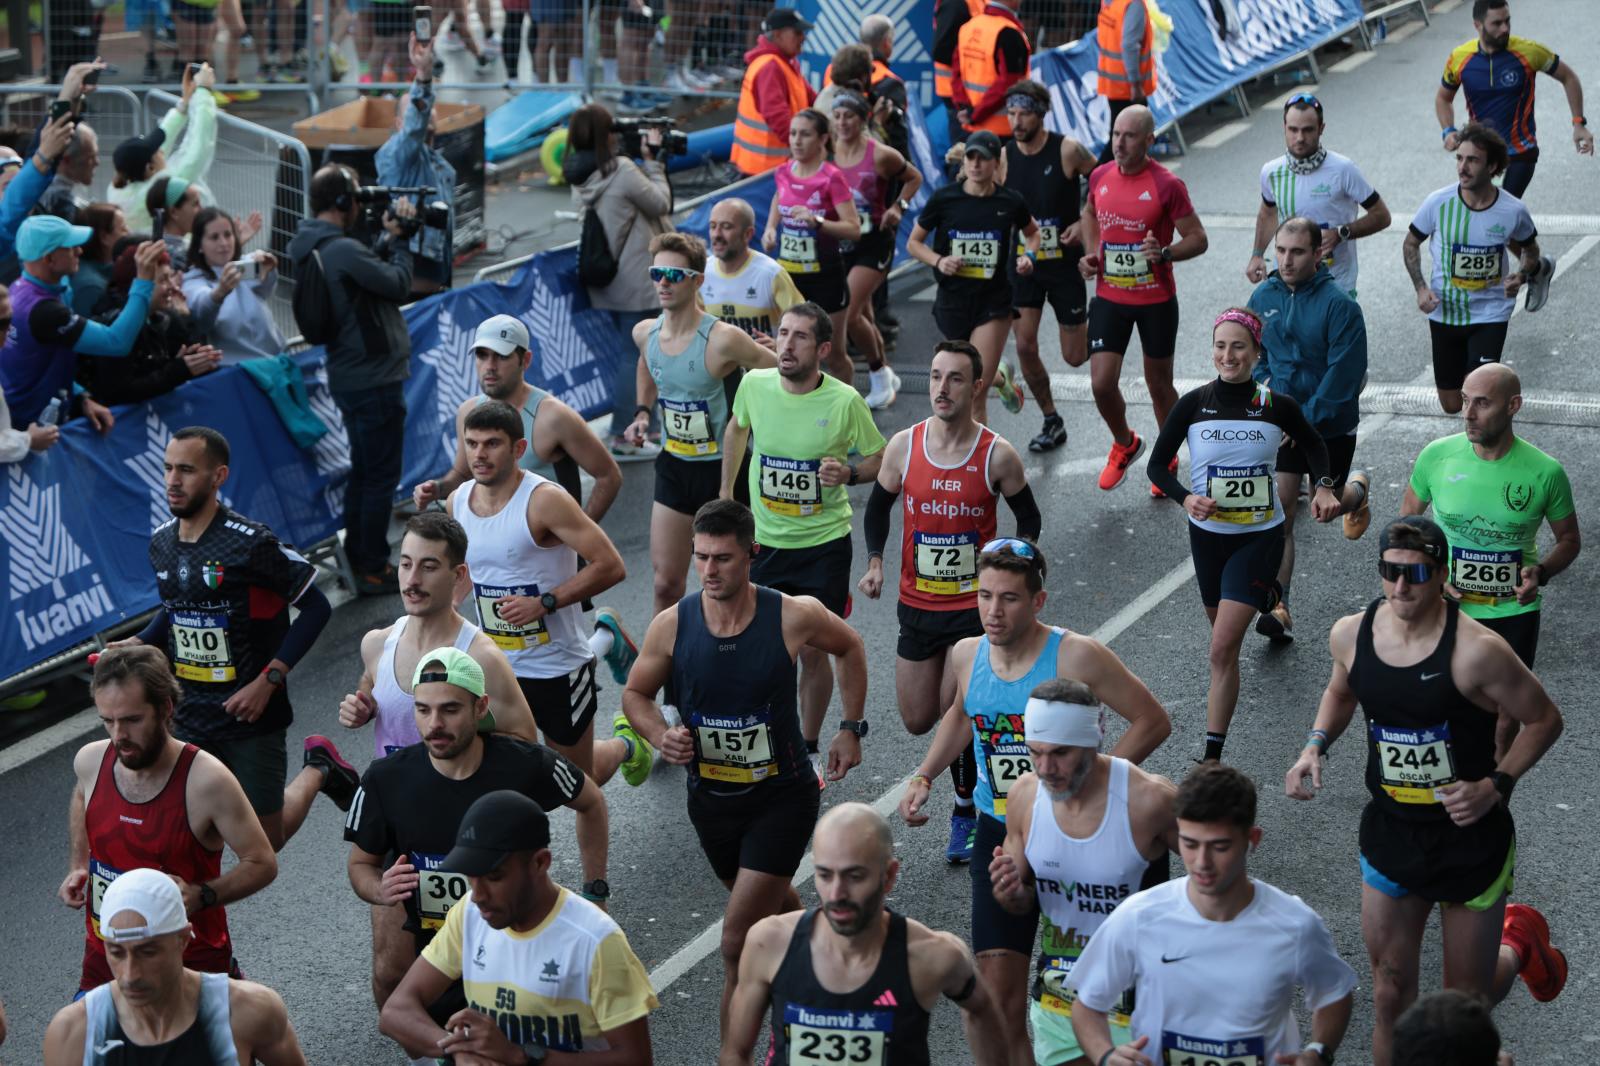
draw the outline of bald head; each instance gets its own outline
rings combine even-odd
[[[754,226],[755,216],[752,206],[745,200],[735,197],[722,200],[713,207],[710,218],[714,222],[719,220],[732,222],[742,228]]]
[[[1125,131],[1144,137],[1154,136],[1155,124],[1153,113],[1146,105],[1134,104],[1124,109],[1118,116],[1113,127],[1114,131]]]
[[[754,233],[755,214],[751,205],[745,200],[735,197],[722,200],[713,206],[708,225],[709,247],[712,254],[730,270],[741,268],[748,255],[749,243]]]
[[[820,856],[824,851],[851,859],[858,864],[882,871],[893,859],[893,839],[889,821],[866,804],[851,801],[832,808],[819,821],[815,830],[814,851]]]
[[[1130,173],[1141,169],[1147,160],[1149,150],[1154,142],[1154,118],[1150,109],[1142,105],[1131,105],[1116,116],[1111,135],[1112,154],[1121,171]]]
[[[1487,363],[1477,368],[1468,375],[1464,382],[1463,391],[1489,395],[1499,402],[1504,402],[1521,395],[1522,388],[1519,376],[1509,367],[1499,363]]]
[[[1463,429],[1468,440],[1476,446],[1481,454],[1508,447],[1514,435],[1513,422],[1522,405],[1521,384],[1517,374],[1508,367],[1497,363],[1481,365],[1467,376],[1462,386],[1462,403]]]

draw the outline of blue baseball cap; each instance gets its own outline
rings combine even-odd
[[[23,220],[14,243],[18,261],[25,263],[41,259],[55,250],[81,246],[90,240],[94,232],[91,227],[74,225],[62,218],[52,215],[36,215]]]

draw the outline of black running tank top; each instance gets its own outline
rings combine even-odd
[[[1418,664],[1398,668],[1383,661],[1375,650],[1371,629],[1382,596],[1370,604],[1362,620],[1349,677],[1368,723],[1366,783],[1376,805],[1396,817],[1418,821],[1448,821],[1448,816],[1434,790],[1454,782],[1480,780],[1493,772],[1495,716],[1465,698],[1452,681],[1451,662],[1459,620],[1459,605],[1449,601],[1443,633],[1435,650]]]
[[[929,1017],[916,998],[910,976],[906,918],[890,910],[888,931],[876,970],[867,982],[854,991],[839,994],[825,989],[816,978],[811,955],[811,932],[819,911],[811,909],[798,921],[783,960],[771,986],[771,1050],[766,1061],[770,1066],[787,1066],[791,1063],[838,1063],[853,1066],[930,1066],[928,1041]]]
[[[756,585],[756,612],[745,630],[733,636],[717,637],[705,625],[700,592],[687,594],[677,605],[678,623],[672,659],[672,680],[683,722],[690,729],[696,751],[687,776],[689,788],[715,795],[737,795],[774,781],[794,781],[814,773],[808,758],[797,709],[795,660],[788,653],[782,629],[782,593]]]

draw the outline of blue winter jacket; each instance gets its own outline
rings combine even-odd
[[[1325,439],[1354,433],[1359,420],[1359,397],[1368,367],[1367,333],[1361,308],[1337,283],[1325,266],[1321,266],[1308,282],[1291,291],[1275,270],[1253,291],[1247,305],[1264,319],[1263,352],[1253,377],[1298,402],[1306,419]]]

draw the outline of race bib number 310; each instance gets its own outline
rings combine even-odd
[[[1161,1037],[1162,1063],[1166,1066],[1266,1066],[1264,1038],[1259,1036],[1229,1039],[1201,1038],[1164,1030]]]
[[[236,680],[236,669],[231,657],[227,628],[227,615],[222,612],[172,611],[172,636],[175,674],[183,680],[217,683]]]
[[[886,1047],[893,1028],[893,1011],[834,1010],[814,1009],[790,1002],[785,1005],[784,1024],[788,1066],[882,1066],[886,1058]]]
[[[1432,804],[1440,802],[1436,789],[1456,781],[1449,726],[1445,723],[1419,730],[1396,728],[1373,723],[1370,732],[1378,767],[1379,782],[1384,792],[1397,802],[1408,804]]]

